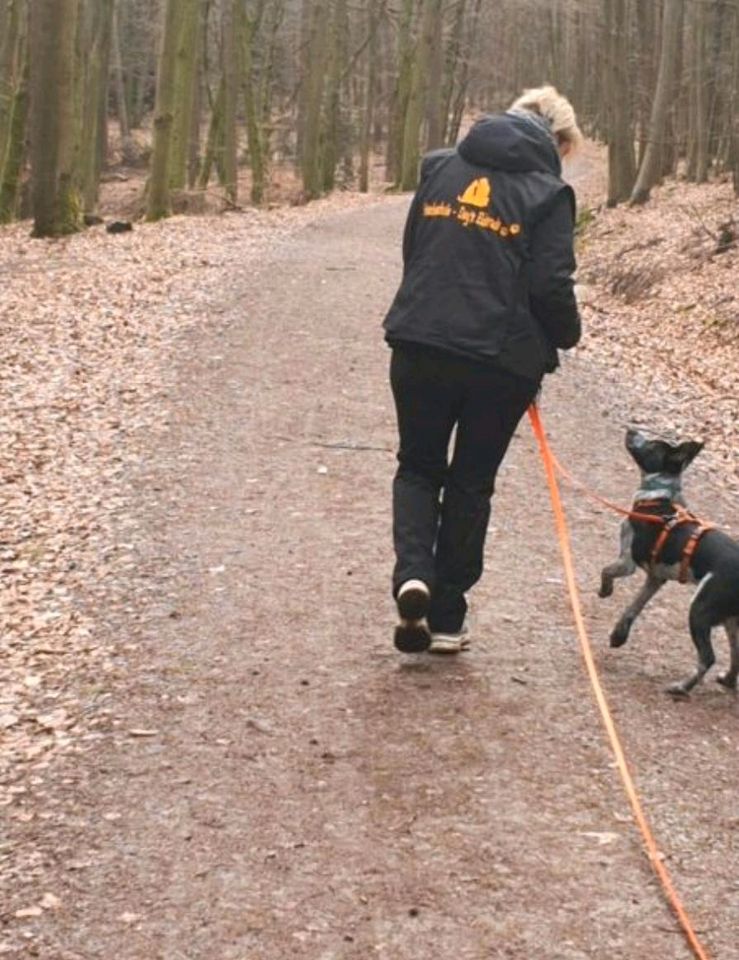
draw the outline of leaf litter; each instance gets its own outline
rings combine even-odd
[[[248,282],[267,253],[302,227],[340,210],[378,202],[378,198],[339,194],[306,207],[202,217],[175,217],[113,238],[101,227],[58,241],[31,240],[28,221],[0,229],[0,442],[3,453],[0,468],[0,816],[31,824],[34,806],[43,802],[46,773],[55,755],[89,750],[113,728],[106,696],[118,655],[89,604],[92,596],[102,605],[116,580],[136,569],[136,520],[131,515],[127,478],[140,462],[151,436],[168,428],[168,392],[174,381],[176,360],[190,330],[212,324],[248,291]],[[8,902],[17,880],[38,870],[37,858],[7,842],[0,845],[0,901]],[[143,724],[126,732],[130,742],[146,742],[158,732]],[[40,908],[19,904],[16,918],[39,916]]]
[[[670,180],[653,191],[652,201],[641,207],[596,208],[579,241],[579,291],[586,331],[578,352],[603,371],[616,388],[627,386],[631,404],[621,411],[628,421],[671,437],[702,439],[707,445],[699,460],[718,484],[734,497],[739,491],[739,391],[739,241],[720,252],[721,224],[731,224],[739,240],[739,205],[728,180],[698,185]],[[587,188],[580,202],[597,200]]]

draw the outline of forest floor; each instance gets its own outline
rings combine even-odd
[[[528,960],[680,960],[690,955],[653,881],[604,740],[575,642],[544,483],[528,426],[523,423],[502,472],[491,526],[488,571],[472,597],[473,650],[455,660],[400,657],[391,647],[389,499],[396,431],[379,324],[398,282],[400,237],[408,198],[344,195],[305,208],[174,220],[113,237],[98,228],[59,243],[30,241],[27,223],[2,231],[0,329],[2,427],[0,577],[2,682],[0,700],[0,957],[52,960],[338,960],[454,958]],[[728,185],[689,188],[665,186],[643,210],[598,211],[581,239],[580,270],[588,336],[545,387],[543,413],[559,457],[600,493],[627,503],[638,479],[622,445],[627,422],[709,441],[687,480],[689,504],[712,521],[737,528],[737,249],[713,255],[710,233],[732,208]],[[690,592],[673,586],[656,599],[623,651],[608,650],[608,631],[636,579],[605,603],[594,596],[600,567],[614,557],[619,520],[569,491],[566,496],[586,614],[603,678],[665,859],[714,960],[739,960],[735,918],[739,871],[737,699],[709,680],[683,703],[661,692],[694,664],[685,616]],[[596,207],[602,186],[598,157],[589,151],[570,172],[586,206]]]

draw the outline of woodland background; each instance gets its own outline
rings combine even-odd
[[[75,232],[96,219],[100,183],[116,164],[143,173],[138,213],[153,221],[173,212],[201,212],[208,197],[225,207],[269,201],[278,171],[295,171],[298,185],[293,201],[308,201],[341,186],[366,191],[375,186],[414,188],[420,152],[455,142],[466,117],[506,107],[524,87],[551,81],[573,100],[586,134],[609,144],[608,204],[648,199],[651,187],[669,173],[700,183],[715,174],[730,174],[739,190],[739,0],[0,0],[0,223],[33,216],[35,236],[54,236]]]

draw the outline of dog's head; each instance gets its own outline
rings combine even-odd
[[[665,490],[674,496],[680,492],[682,474],[703,448],[704,443],[695,441],[687,441],[677,444],[672,444],[664,440],[649,439],[637,430],[629,429],[626,435],[626,448],[639,467],[642,475],[642,489],[649,491]]]

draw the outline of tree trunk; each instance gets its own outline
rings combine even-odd
[[[299,73],[300,81],[297,93],[296,144],[296,158],[298,168],[302,170],[306,132],[306,123],[308,111],[308,79],[310,75],[311,59],[311,41],[315,11],[314,0],[301,0],[299,48]]]
[[[467,0],[458,0],[455,17],[451,30],[446,52],[442,96],[443,142],[447,144],[451,142],[450,133],[452,105],[457,78],[457,73],[462,50],[465,19],[467,8]]]
[[[462,60],[462,64],[455,97],[452,103],[452,109],[446,142],[453,145],[458,140],[465,109],[467,102],[472,59],[478,40],[478,29],[483,0],[475,0],[467,34],[466,46]]]
[[[21,0],[11,0],[5,11],[3,29],[0,33],[0,172],[8,141],[20,71],[19,69],[20,47],[23,42],[24,20]]]
[[[179,22],[174,85],[175,89],[169,167],[170,187],[174,190],[184,190],[187,180],[188,157],[191,144],[191,125],[193,121],[193,106],[198,75],[198,53],[200,48],[199,35],[202,22],[201,11],[201,0],[179,0]]]
[[[646,148],[651,110],[652,99],[656,86],[657,64],[655,54],[658,44],[658,31],[659,7],[655,0],[636,0],[635,6],[636,22],[636,38],[638,53],[638,68],[635,110],[639,144],[637,160],[637,166],[641,166]]]
[[[207,2],[201,2],[198,16],[200,20],[195,55],[196,59],[192,93],[191,114],[189,129],[189,138],[187,148],[187,180],[188,188],[193,190],[197,182],[200,170],[201,127],[203,99],[205,63],[205,47],[207,43],[207,31],[209,7]]]
[[[426,149],[431,150],[443,147],[446,122],[445,107],[444,72],[445,60],[443,42],[443,10],[440,2],[430,13],[428,48],[426,108]]]
[[[325,0],[313,0],[309,41],[308,72],[304,78],[305,94],[303,105],[304,112],[300,126],[303,131],[302,148],[300,159],[304,196],[307,201],[320,196],[322,189],[322,111],[324,95],[325,73],[327,62],[327,48],[328,6]]]
[[[30,8],[31,145],[32,195],[35,237],[55,237],[76,232],[81,226],[80,204],[74,181],[74,172],[76,168],[77,128],[74,67],[76,63],[75,42],[78,19],[78,0],[32,0]]]
[[[673,89],[671,95],[671,107],[668,113],[662,147],[660,154],[660,167],[659,180],[676,173],[683,150],[684,136],[681,126],[684,112],[683,84],[685,55],[685,45],[682,39],[684,35],[685,21],[685,5],[681,11],[678,33],[680,39],[678,43],[677,58],[674,69]]]
[[[627,0],[607,0],[606,15],[607,43],[606,59],[608,100],[607,113],[608,158],[609,164],[608,206],[614,206],[630,197],[636,176],[636,167],[634,153],[634,139],[628,78],[628,9]]]
[[[120,20],[120,0],[114,4],[112,27],[113,86],[115,95],[116,113],[120,131],[122,162],[126,164],[132,163],[135,158],[135,151],[131,136],[127,101],[124,82],[123,65],[121,52],[119,18]]]
[[[417,186],[420,155],[420,137],[423,118],[425,100],[428,92],[428,79],[434,41],[436,35],[438,18],[441,16],[442,0],[426,0],[421,35],[413,62],[409,97],[405,117],[400,187],[404,190],[412,190]]]
[[[367,53],[367,68],[364,105],[360,138],[360,154],[359,187],[360,192],[368,193],[370,184],[370,160],[372,141],[372,133],[375,114],[378,73],[377,69],[378,49],[378,32],[379,10],[378,0],[369,0],[367,15],[367,26],[369,38]]]
[[[341,93],[347,55],[347,0],[334,0],[329,35],[328,65],[321,124],[322,128],[320,157],[321,175],[321,191],[325,193],[334,190],[337,166],[347,134],[345,120],[343,114]]]
[[[7,224],[16,218],[21,173],[26,150],[26,134],[28,107],[28,95],[29,73],[25,37],[20,46],[20,61],[21,77],[14,96],[10,112],[10,122],[4,161],[0,166],[0,224]]]
[[[564,33],[562,13],[559,0],[552,0],[548,3],[549,31],[549,68],[548,75],[556,87],[562,87],[563,71],[565,65],[564,44],[563,39]]]
[[[688,179],[698,183],[707,181],[709,161],[709,69],[707,53],[707,32],[709,11],[706,4],[700,3],[693,6],[691,13],[692,64],[691,79],[691,101],[689,139],[690,149],[688,161]]]
[[[81,18],[79,61],[79,75],[81,88],[81,129],[78,134],[80,138],[80,167],[79,180],[85,213],[94,213],[97,206],[99,182],[103,163],[106,142],[107,101],[113,9],[113,0],[96,0],[95,3],[83,8]]]
[[[226,0],[222,16],[222,39],[224,74],[224,99],[223,122],[224,157],[224,183],[227,200],[232,204],[236,204],[238,196],[238,138],[237,115],[239,86],[238,9],[239,0]]]
[[[225,96],[225,84],[223,76],[220,81],[217,94],[213,105],[207,138],[206,149],[200,173],[198,184],[201,189],[205,189],[209,184],[214,163],[222,168],[223,119]]]
[[[259,94],[254,73],[253,50],[257,33],[257,20],[250,18],[244,11],[242,27],[242,61],[243,87],[249,155],[252,179],[251,192],[251,202],[258,206],[263,202],[264,196],[266,171],[265,166],[265,155],[258,98]]]
[[[386,177],[394,184],[399,185],[402,177],[402,168],[405,119],[407,113],[413,76],[414,45],[412,33],[414,4],[412,0],[403,0],[398,35],[398,73],[394,91],[386,162],[387,170]]]
[[[179,11],[179,0],[166,0],[164,23],[159,58],[152,158],[148,189],[146,220],[155,221],[171,215],[170,178],[170,157],[174,111],[176,100],[176,59],[178,39]]]
[[[647,144],[631,199],[632,203],[639,204],[648,201],[651,189],[658,180],[660,169],[661,150],[664,139],[670,102],[674,89],[675,71],[681,39],[680,30],[682,20],[684,0],[664,0],[664,10],[659,69]]]

